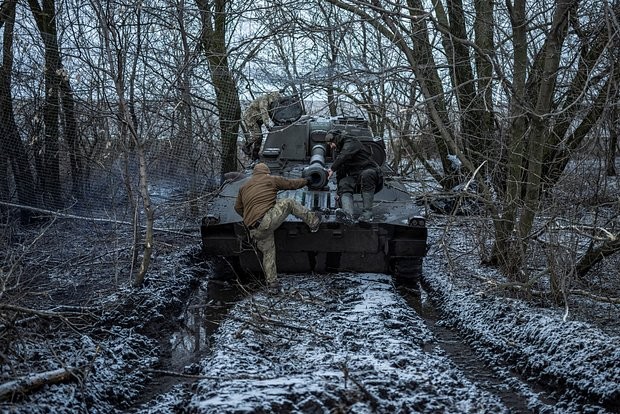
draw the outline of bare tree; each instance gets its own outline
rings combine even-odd
[[[613,23],[618,13],[617,5],[595,10],[575,0],[565,0],[528,9],[526,2],[519,0],[501,5],[485,1],[467,2],[452,0],[433,2],[431,7],[417,0],[410,0],[404,5],[376,0],[369,3],[353,0],[329,0],[332,4],[356,16],[380,33],[400,50],[421,96],[408,104],[425,110],[443,167],[442,175],[431,169],[430,173],[447,189],[460,179],[447,155],[456,155],[468,177],[475,175],[480,193],[495,224],[495,245],[490,259],[516,280],[523,281],[528,277],[522,270],[543,198],[554,187],[576,150],[580,148],[610,102],[610,83],[617,78],[617,56],[611,47],[618,38]],[[579,19],[579,13],[598,13],[599,18]],[[496,50],[494,36],[499,39],[500,49]],[[510,26],[504,26],[504,15],[509,18]],[[503,113],[498,119],[498,104]]]
[[[179,96],[179,101],[177,105],[179,113],[179,126],[178,135],[172,146],[172,158],[181,159],[192,152],[193,145],[193,135],[192,96],[191,92],[192,86],[192,71],[194,64],[194,55],[189,34],[185,26],[185,9],[186,7],[185,0],[179,0],[174,6],[177,13],[175,15],[178,25],[182,52],[177,77]],[[174,169],[178,163],[172,161],[169,168]]]
[[[233,76],[228,59],[227,40],[229,35],[228,30],[228,24],[232,17],[229,8],[231,3],[227,0],[195,0],[200,12],[202,27],[201,35],[203,51],[207,58],[216,95],[221,137],[222,158],[221,173],[237,170],[237,140],[241,111],[236,82]]]
[[[0,70],[0,146],[2,150],[0,155],[1,179],[0,188],[3,189],[0,195],[2,201],[10,201],[8,175],[4,173],[11,169],[16,188],[18,202],[25,207],[34,207],[38,206],[36,195],[36,186],[26,150],[22,142],[15,120],[11,87],[13,64],[13,33],[17,0],[3,3],[0,9],[0,27],[4,26],[2,66]],[[31,217],[31,212],[27,209],[21,209],[21,220],[23,224],[29,224]]]
[[[59,107],[60,86],[63,73],[56,27],[56,5],[54,0],[46,0],[41,3],[37,0],[29,0],[28,2],[44,45],[45,53],[45,69],[43,74],[45,85],[45,104],[43,111],[44,140],[42,170],[37,172],[42,185],[42,189],[45,200],[51,207],[59,208],[62,204],[59,152]]]
[[[606,172],[608,176],[616,176],[617,174],[615,166],[616,159],[616,155],[618,152],[618,137],[620,134],[620,110],[618,107],[618,103],[620,99],[620,89],[618,85],[619,80],[615,80],[613,84],[613,93],[610,94],[611,102],[616,102],[608,110],[608,127],[609,133],[607,155],[607,165]]]
[[[0,194],[8,199],[14,185],[20,204],[35,205],[35,178],[43,178],[48,199],[59,190],[69,172],[73,181],[72,194],[79,197],[90,169],[102,170],[113,191],[128,198],[134,218],[135,252],[144,246],[144,256],[134,284],[142,282],[153,246],[154,204],[149,193],[158,178],[169,178],[166,173],[192,172],[192,193],[200,187],[201,173],[236,171],[240,108],[239,90],[289,87],[305,97],[322,101],[313,113],[365,115],[375,134],[386,139],[392,168],[409,173],[420,163],[441,189],[451,191],[457,183],[473,183],[491,220],[493,238],[483,259],[502,268],[514,282],[527,283],[532,279],[527,270],[533,243],[548,227],[540,222],[567,212],[558,208],[558,186],[564,186],[567,172],[579,160],[607,155],[606,168],[615,162],[617,127],[616,111],[618,66],[618,2],[543,1],[533,4],[520,0],[498,3],[487,0],[393,1],[336,0],[309,2],[294,0],[281,4],[224,0],[171,0],[160,3],[109,2],[73,0],[60,7],[58,2],[29,0],[28,7],[37,24],[36,38],[26,36],[31,44],[42,48],[28,54],[33,69],[45,62],[44,90],[32,77],[21,85],[33,99],[23,99],[23,112],[11,107],[11,44],[10,30],[4,30],[2,104],[0,168],[13,174],[0,184]],[[582,274],[615,251],[614,245],[599,239],[578,253],[583,262],[576,274]],[[3,2],[3,24],[9,24],[13,1]],[[46,137],[42,140],[21,141],[19,131]],[[31,25],[29,20],[21,26],[25,34]],[[144,240],[140,221],[146,220]],[[44,112],[43,123],[35,113]],[[20,72],[32,76],[34,69]]]
[[[126,50],[121,47],[126,43],[122,36],[122,32],[116,25],[114,20],[118,11],[101,3],[97,0],[92,3],[96,11],[101,30],[101,34],[108,65],[107,73],[113,83],[117,99],[117,111],[116,115],[122,137],[127,137],[130,141],[138,159],[139,188],[145,215],[146,227],[142,260],[140,267],[134,277],[133,286],[142,286],[150,263],[154,242],[153,226],[154,222],[154,210],[151,200],[148,187],[148,172],[145,147],[147,143],[138,130],[137,119],[135,111],[135,98],[133,94],[135,85],[136,67],[136,62],[141,52],[141,9],[139,5],[124,12],[135,13],[137,36],[136,54],[131,62]]]

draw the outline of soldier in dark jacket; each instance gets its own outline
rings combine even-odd
[[[235,210],[242,218],[257,246],[263,255],[263,269],[267,283],[271,285],[277,282],[276,251],[274,236],[274,232],[284,221],[288,215],[292,214],[301,219],[309,226],[312,233],[318,231],[321,220],[319,215],[310,211],[293,199],[277,199],[277,194],[279,190],[298,189],[303,187],[309,183],[306,178],[294,179],[288,179],[283,177],[270,175],[270,171],[267,165],[263,163],[259,163],[254,166],[252,178],[240,188],[235,205]]]
[[[372,158],[371,152],[356,138],[340,130],[332,130],[325,136],[332,150],[337,150],[338,155],[328,171],[328,176],[331,177],[332,173],[336,172],[338,187],[337,191],[342,207],[336,211],[337,217],[345,223],[350,224],[354,222],[353,213],[353,195],[356,191],[361,192],[363,203],[363,210],[358,220],[362,222],[369,222],[373,220],[373,214],[372,210],[375,192],[379,191],[382,187],[382,176],[380,168]]]

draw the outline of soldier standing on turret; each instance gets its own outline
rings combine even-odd
[[[374,194],[382,188],[383,184],[382,172],[377,163],[373,160],[371,152],[356,138],[338,129],[327,132],[326,139],[332,149],[338,151],[338,155],[328,170],[328,178],[336,171],[338,187],[337,191],[342,207],[336,210],[337,219],[347,224],[354,224],[353,209],[353,195],[356,191],[361,192],[363,203],[363,210],[358,219],[361,222],[371,222],[374,218],[372,209],[374,198]]]
[[[259,153],[262,143],[263,138],[262,127],[263,123],[269,129],[274,126],[269,114],[269,108],[272,103],[278,101],[281,97],[281,92],[275,91],[261,96],[252,101],[246,110],[243,115],[243,121],[250,134],[250,140],[244,145],[244,151],[247,155],[251,155],[253,161],[259,159]]]

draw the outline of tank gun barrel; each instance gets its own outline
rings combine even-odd
[[[310,162],[308,166],[303,169],[302,177],[306,178],[310,178],[309,188],[313,190],[318,190],[326,186],[328,179],[327,170],[325,166],[325,161],[326,147],[322,144],[317,144],[312,148]]]

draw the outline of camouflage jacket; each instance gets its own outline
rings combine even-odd
[[[269,108],[270,104],[282,98],[279,92],[272,92],[261,96],[252,101],[244,113],[243,118],[244,124],[249,128],[260,121],[264,124],[268,125],[270,121]]]

